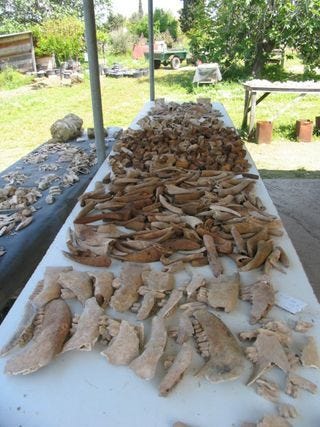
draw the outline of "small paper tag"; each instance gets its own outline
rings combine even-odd
[[[295,314],[302,311],[307,305],[308,304],[303,301],[281,292],[277,292],[275,299],[275,304],[279,307],[293,314]]]

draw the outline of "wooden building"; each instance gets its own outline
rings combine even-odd
[[[20,33],[10,34],[4,35],[0,35],[0,70],[4,69],[5,67],[9,66],[18,70],[22,72],[36,71],[36,66],[34,50],[33,43],[32,32],[22,32]]]

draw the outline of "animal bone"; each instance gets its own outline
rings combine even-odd
[[[225,312],[230,312],[234,310],[236,306],[238,299],[240,283],[240,277],[239,273],[234,273],[236,274],[230,276],[222,275],[216,280],[214,279],[207,281],[207,288],[202,288],[206,294],[206,301],[211,307],[216,308],[224,309]]]
[[[308,336],[307,339],[307,343],[304,347],[300,358],[303,366],[310,367],[312,367],[320,369],[320,360],[319,355],[314,337]]]
[[[249,359],[256,365],[253,374],[249,380],[248,385],[253,384],[263,373],[269,369],[274,365],[278,366],[281,369],[285,372],[289,372],[290,368],[287,356],[284,350],[279,341],[275,335],[270,335],[261,331],[258,335],[253,347],[249,347],[246,349],[246,353]]]
[[[282,404],[278,405],[278,411],[280,416],[284,418],[296,418],[298,415],[298,413],[296,409],[293,405],[289,404],[281,403]]]
[[[112,295],[114,290],[112,283],[114,276],[112,272],[98,271],[88,272],[89,276],[93,281],[94,295],[99,305],[104,308],[109,304]]]
[[[251,285],[241,286],[240,297],[242,300],[249,301],[252,303],[250,323],[253,324],[258,322],[262,318],[266,316],[273,306],[275,301],[274,291],[272,285],[265,276],[261,276],[263,277],[257,282]]]
[[[208,354],[206,363],[200,370],[198,375],[203,376],[208,380],[215,383],[223,381],[237,379],[241,374],[243,369],[244,357],[241,349],[235,338],[225,324],[219,318],[203,309],[194,311],[193,316],[198,323],[198,332],[195,330],[195,338],[201,349],[202,341],[208,345]]]
[[[294,330],[297,332],[304,333],[308,331],[308,330],[314,326],[314,324],[310,322],[300,320],[295,323]]]
[[[164,377],[161,381],[159,388],[160,396],[166,396],[177,383],[179,382],[187,368],[189,367],[192,361],[193,348],[190,343],[186,342],[182,346],[173,363]]]
[[[165,318],[171,315],[173,311],[183,296],[183,290],[181,289],[174,289],[170,294],[169,298],[168,299],[164,305],[160,310],[157,315],[160,318]]]
[[[65,340],[68,334],[71,323],[71,314],[68,306],[62,299],[55,299],[47,304],[44,308],[43,318],[40,326],[40,330],[27,347],[21,352],[7,361],[5,368],[5,373],[12,375],[22,374],[25,375],[36,371],[42,367],[46,366],[61,350]]]
[[[75,271],[70,271],[66,272],[61,272],[58,278],[58,282],[62,287],[62,298],[64,289],[66,289],[68,293],[68,297],[70,297],[70,291],[72,292],[74,297],[78,299],[83,305],[87,299],[92,297],[93,293],[92,285],[89,274],[85,272]]]
[[[260,378],[255,381],[256,386],[256,389],[257,393],[266,399],[271,401],[273,402],[277,402],[279,397],[280,391],[278,386],[275,382],[268,380],[264,378]]]
[[[137,358],[133,360],[129,366],[139,377],[146,380],[150,380],[154,377],[156,369],[158,362],[164,351],[167,339],[167,334],[164,322],[164,319],[157,316],[152,318],[152,326],[150,339],[146,345],[144,350],[142,354]]]
[[[132,305],[138,300],[139,296],[138,291],[139,287],[143,285],[142,278],[142,272],[147,268],[143,265],[129,264],[125,264],[121,271],[120,276],[120,286],[114,293],[111,299],[110,303],[111,307],[118,311],[123,312],[129,310]]]
[[[163,292],[161,291],[169,291],[173,289],[174,283],[174,275],[170,273],[152,270],[147,271],[147,270],[142,272],[142,280],[145,286],[147,286],[150,290]]]
[[[198,289],[206,285],[206,281],[205,281],[204,277],[199,274],[197,274],[193,276],[192,279],[186,288],[187,295],[189,299]]]
[[[72,271],[72,267],[46,267],[43,280],[37,287],[34,291],[30,298],[34,306],[39,308],[43,306],[50,301],[56,298],[59,298],[61,293],[61,286],[58,279],[61,273],[66,272]]]
[[[220,260],[219,261],[218,255],[215,244],[213,238],[209,235],[207,234],[203,236],[203,241],[205,246],[207,250],[207,255],[209,263],[215,277],[218,277],[223,271],[223,267]]]
[[[257,427],[292,427],[292,425],[287,421],[283,418],[278,416],[272,415],[267,415],[269,416],[265,416],[257,425]]]
[[[119,332],[111,341],[106,350],[102,351],[100,354],[106,357],[111,364],[118,365],[127,365],[134,359],[139,355],[139,338],[136,330],[134,326],[130,325],[126,320],[122,320],[120,326]]]
[[[268,240],[268,241],[261,240],[260,242],[259,240],[257,247],[257,251],[253,259],[240,269],[243,272],[252,270],[253,269],[260,267],[265,261],[272,251],[273,249],[273,244],[272,240]]]
[[[185,342],[186,342],[191,338],[194,333],[194,330],[192,322],[189,316],[185,313],[181,313],[179,316],[179,321],[177,334],[176,341],[179,345],[181,345]]]
[[[66,343],[63,348],[62,352],[65,352],[73,350],[91,351],[99,337],[99,321],[104,312],[103,308],[98,305],[95,297],[91,297],[85,301],[84,309],[79,319],[75,333],[72,336]]]
[[[298,396],[299,389],[303,389],[308,391],[314,395],[317,391],[317,385],[308,380],[298,375],[294,374],[290,372],[287,377],[287,381],[285,391],[286,393],[294,398],[297,398]]]

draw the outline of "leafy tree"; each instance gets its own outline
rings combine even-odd
[[[274,48],[290,46],[295,46],[309,63],[314,63],[315,55],[320,49],[319,44],[315,43],[319,36],[319,19],[317,20],[315,14],[319,17],[320,0],[239,0],[235,1],[231,0],[208,0],[204,8],[195,10],[192,23],[188,33],[191,39],[190,47],[198,58],[204,51],[207,60],[213,60],[228,66],[242,61],[256,76],[260,75],[266,62],[269,58]],[[312,22],[312,14],[316,22]]]
[[[24,24],[40,23],[46,19],[61,17],[68,15],[75,15],[81,19],[83,16],[83,4],[82,0],[4,0],[0,0],[0,29],[2,26],[4,21],[7,20],[16,21],[17,23]],[[102,20],[108,10],[110,10],[111,0],[95,0],[95,9],[97,20]]]
[[[68,16],[60,19],[49,19],[44,21],[42,25],[38,25],[33,28],[33,32],[36,43],[35,53],[39,55],[49,55],[54,54],[58,64],[72,58],[77,58],[81,57],[85,47],[84,36],[84,23],[76,17]]]
[[[205,6],[205,0],[183,0],[183,7],[180,12],[180,16],[179,20],[181,29],[183,33],[186,33],[191,30],[194,25],[195,20],[198,18],[199,12],[204,12]]]
[[[162,9],[156,8],[154,12],[154,30],[155,34],[169,32],[174,41],[178,36],[178,22],[172,14]],[[142,33],[142,35],[147,38],[148,36],[148,19],[147,14],[141,18],[137,12],[130,17],[129,22],[129,31],[136,37],[140,37]]]

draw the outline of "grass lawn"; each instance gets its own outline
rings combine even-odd
[[[0,171],[2,170],[39,145],[50,138],[50,126],[56,120],[71,112],[83,118],[85,128],[93,126],[89,81],[70,87],[58,87],[29,90],[25,87],[11,91],[0,91],[1,112],[0,117]],[[306,96],[303,100],[296,104],[277,119],[274,124],[273,143],[269,146],[259,146],[249,142],[248,147],[257,164],[258,168],[272,171],[293,170],[304,177],[308,171],[314,172],[320,170],[320,137],[315,135],[313,144],[300,144],[294,141],[293,131],[296,119],[311,119],[320,114],[320,98],[316,96]],[[200,96],[210,96],[213,101],[223,102],[236,127],[239,128],[242,119],[244,92],[240,82],[231,82],[224,80],[217,85],[193,87],[192,82],[194,71],[189,69],[177,71],[161,69],[155,71],[156,97],[165,97],[170,100],[184,101],[195,100]],[[103,110],[105,126],[114,125],[127,127],[149,97],[148,78],[134,79],[125,78],[115,79],[102,76],[101,81],[103,100]],[[257,120],[268,119],[277,113],[295,95],[287,94],[272,94],[257,107]],[[293,150],[295,158],[291,161]]]

